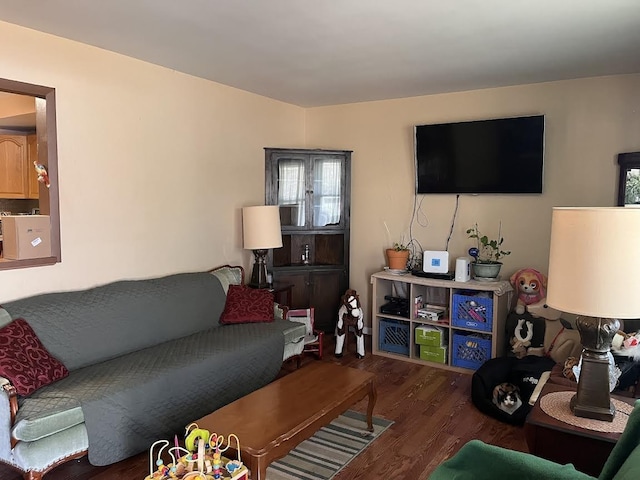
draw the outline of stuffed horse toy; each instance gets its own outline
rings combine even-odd
[[[338,358],[342,357],[347,332],[349,325],[354,325],[356,330],[356,355],[359,359],[363,358],[365,354],[364,337],[363,331],[364,325],[364,315],[360,303],[359,297],[354,289],[348,289],[341,298],[341,306],[338,313],[338,320],[336,328],[336,339],[335,356]]]

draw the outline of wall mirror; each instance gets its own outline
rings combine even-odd
[[[0,258],[0,270],[48,265],[61,261],[59,203],[55,97],[55,88],[31,84],[0,78],[0,135],[4,135],[3,147],[0,153],[0,174],[4,176],[2,185],[6,191],[0,197],[0,203],[8,207],[0,210],[13,210],[17,213],[38,213],[50,216],[51,230],[51,257],[17,260]],[[26,161],[22,167],[19,158],[30,159],[37,158],[38,163],[46,167],[50,183],[49,188],[38,182],[33,182],[34,165]],[[15,108],[16,104],[30,103],[34,106],[31,112]],[[26,141],[22,143],[20,136],[26,136]],[[25,204],[29,207],[27,212],[23,212]],[[15,102],[27,98],[28,102]],[[17,140],[11,141],[12,136]],[[9,177],[14,178],[10,183]]]
[[[640,152],[631,152],[629,153],[623,153],[618,155],[618,162],[620,171],[619,175],[618,190],[618,206],[636,207],[640,207]]]

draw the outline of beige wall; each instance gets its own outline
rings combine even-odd
[[[551,210],[552,206],[613,206],[616,202],[617,175],[616,154],[640,149],[640,74],[576,80],[317,108],[306,110],[308,147],[353,149],[352,182],[351,286],[359,292],[364,305],[370,310],[370,275],[385,265],[384,248],[403,238],[407,242],[412,218],[412,234],[426,250],[441,250],[445,248],[455,206],[455,195],[414,196],[413,125],[536,114],[546,115],[544,193],[540,195],[503,196],[498,195],[460,196],[458,214],[449,247],[453,268],[456,257],[464,255],[473,244],[464,232],[477,221],[482,233],[495,236],[501,220],[505,249],[513,251],[504,261],[503,277],[507,277],[518,268],[531,267],[547,273]],[[418,210],[413,217],[414,200]],[[391,239],[385,228],[385,221],[390,231]]]
[[[0,73],[4,78],[56,88],[61,222],[62,263],[48,267],[0,271],[0,303],[37,293],[87,287],[116,279],[149,277],[167,273],[201,270],[225,263],[242,263],[248,268],[251,256],[241,248],[241,206],[264,203],[264,146],[304,146],[304,109],[210,82],[89,46],[0,22],[0,45],[12,45],[0,54]]]
[[[0,119],[15,116],[35,113],[35,101],[33,97],[13,94],[5,92],[0,92]]]
[[[0,56],[0,71],[5,78],[56,87],[61,206],[62,263],[54,266],[0,272],[0,303],[36,293],[86,287],[121,278],[140,278],[174,272],[199,270],[224,263],[250,264],[250,255],[241,249],[241,207],[264,202],[264,146],[353,149],[352,188],[351,286],[361,293],[365,307],[369,305],[369,275],[385,266],[384,247],[408,235],[415,200],[419,206],[411,230],[424,249],[444,249],[455,205],[455,196],[413,196],[413,125],[542,113],[546,115],[545,192],[537,196],[461,196],[458,215],[449,248],[452,259],[463,254],[472,244],[463,232],[477,221],[484,233],[495,234],[501,220],[506,248],[514,252],[505,262],[505,275],[527,265],[546,272],[551,207],[555,205],[614,205],[616,197],[616,153],[640,150],[640,75],[606,77],[317,108],[306,110],[78,43],[0,22],[0,43],[13,46]]]

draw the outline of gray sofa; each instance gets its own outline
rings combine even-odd
[[[24,318],[49,352],[67,367],[69,375],[24,397],[19,396],[6,378],[0,377],[0,461],[23,471],[25,479],[39,479],[55,466],[88,453],[90,464],[101,465],[113,463],[148,449],[155,440],[183,434],[187,424],[271,382],[277,375],[284,359],[302,353],[305,325],[282,319],[284,312],[275,305],[276,319],[270,323],[219,324],[229,285],[243,283],[243,269],[226,266],[210,272],[186,273],[145,280],[121,281],[81,291],[45,294],[3,304],[0,310],[0,328],[17,318]]]

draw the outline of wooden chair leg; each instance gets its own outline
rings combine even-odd
[[[319,361],[320,360],[322,360],[323,356],[323,346],[324,336],[324,332],[319,332],[318,335],[318,352],[317,352]]]

